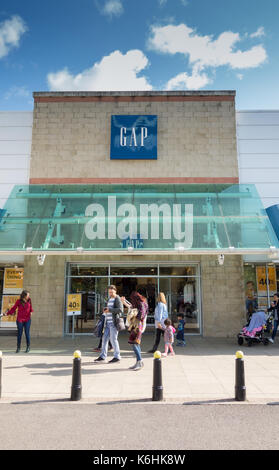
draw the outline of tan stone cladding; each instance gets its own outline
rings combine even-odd
[[[38,178],[143,178],[158,177],[221,178],[238,178],[236,139],[235,109],[234,100],[203,100],[201,96],[198,101],[121,101],[117,102],[105,101],[82,102],[78,101],[53,102],[35,101],[30,176],[31,180]],[[128,115],[153,114],[158,115],[158,159],[141,161],[129,160],[110,160],[110,130],[111,116],[115,114]]]
[[[140,256],[135,258],[130,255],[124,257],[116,256],[73,256],[69,257],[48,255],[43,266],[39,266],[35,256],[25,256],[25,265],[24,287],[30,291],[34,310],[31,333],[33,337],[61,337],[63,333],[65,272],[66,261],[83,262],[108,262],[126,261],[130,262],[134,261],[159,262],[183,261],[188,262],[200,262],[201,270],[202,317],[202,335],[208,337],[234,337],[243,325],[245,320],[245,308],[244,285],[242,256],[232,255],[225,256],[224,266],[220,266],[217,261],[217,256],[186,256],[182,255],[174,256]]]

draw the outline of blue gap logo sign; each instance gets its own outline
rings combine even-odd
[[[157,115],[111,115],[111,146],[110,159],[148,159],[157,160]]]

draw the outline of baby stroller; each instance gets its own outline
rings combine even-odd
[[[252,346],[253,343],[262,343],[266,346],[270,343],[265,333],[270,333],[272,325],[272,313],[267,314],[266,315],[264,311],[260,310],[252,314],[251,318],[245,327],[244,326],[237,336],[238,344],[241,345],[244,343],[244,339],[247,342],[248,346]]]

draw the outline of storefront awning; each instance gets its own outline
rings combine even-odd
[[[277,238],[254,185],[195,184],[181,185],[30,185],[14,187],[6,204],[0,222],[0,254],[9,253],[42,254],[133,253],[137,254],[152,253],[171,253],[208,254],[229,253],[234,254],[267,253],[271,252],[274,258],[279,247]]]

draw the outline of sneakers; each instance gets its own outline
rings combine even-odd
[[[105,359],[101,357],[99,357],[93,361],[97,363],[101,362],[105,362]]]
[[[274,340],[271,338],[267,339],[272,343],[274,343]]]
[[[137,362],[134,368],[132,369],[135,371],[142,369],[144,365],[143,362],[144,361],[137,361]]]
[[[132,370],[136,368],[137,366],[137,361],[134,365],[129,367],[130,370]]]
[[[113,359],[108,362],[111,363],[120,362],[120,359],[119,359],[115,357]]]

